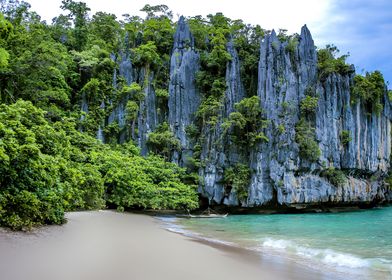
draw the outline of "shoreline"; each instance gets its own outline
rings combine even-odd
[[[95,212],[79,212],[67,213],[68,222],[62,226],[50,226],[39,228],[29,233],[11,232],[0,230],[0,270],[4,279],[11,280],[31,279],[29,280],[64,279],[86,280],[95,279],[138,279],[143,280],[168,279],[172,280],[221,279],[230,280],[245,279],[249,280],[264,279],[278,280],[289,279],[298,280],[302,279],[309,280],[325,279],[325,275],[301,266],[292,261],[278,259],[272,256],[264,256],[243,248],[239,248],[200,240],[171,232],[163,228],[160,221],[150,216],[130,213],[119,213],[112,211],[97,211]]]
[[[259,214],[263,215],[284,214],[290,215],[291,214],[305,214],[328,213],[338,213],[353,212],[388,207],[392,207],[392,202],[385,203],[373,204],[372,205],[361,203],[363,204],[347,204],[327,205],[329,204],[321,205],[313,205],[301,204],[289,206],[267,207],[253,207],[249,208],[239,207],[231,207],[219,205],[210,207],[212,210],[233,215],[244,215]],[[150,216],[157,216],[168,217],[175,216],[178,214],[187,214],[187,211],[171,210],[157,210],[147,209],[140,210],[130,209],[126,209],[125,213],[142,214]],[[202,212],[207,208],[201,208],[191,211],[191,213],[198,214]],[[115,211],[115,209],[107,209],[110,210]]]
[[[166,218],[181,219],[176,217],[161,217],[157,216],[156,218],[166,231],[186,238],[193,242],[215,248],[221,251],[226,252],[234,257],[238,257],[244,260],[244,259],[258,266],[263,270],[270,271],[273,275],[277,275],[283,279],[323,279],[336,280],[359,279],[353,275],[348,278],[344,274],[337,271],[324,270],[316,269],[310,265],[308,266],[300,262],[295,258],[291,258],[288,256],[278,255],[277,252],[264,250],[261,251],[242,246],[238,244],[211,237],[207,237],[194,231],[186,229],[179,223],[175,222],[168,222]],[[175,229],[171,228],[175,225]]]
[[[166,223],[168,225],[175,224],[180,230],[169,230],[182,235],[189,236],[199,242],[223,250],[235,251],[239,248],[243,251],[262,258],[274,258],[273,262],[277,263],[292,262],[311,273],[319,273],[325,277],[321,279],[388,279],[392,274],[392,264],[387,257],[369,256],[358,254],[354,251],[346,250],[340,250],[334,247],[320,247],[315,244],[311,245],[298,243],[294,240],[288,237],[282,236],[277,237],[269,236],[261,236],[254,239],[238,239],[234,234],[236,230],[232,231],[229,225],[225,226],[225,219],[219,219],[216,226],[208,221],[204,223],[203,219],[195,219],[191,222],[181,218],[174,217],[170,222],[169,218]],[[383,207],[376,207],[373,209],[364,209],[364,213],[378,213],[377,209],[389,208],[390,204]],[[233,215],[235,220],[228,224],[237,224],[242,215]],[[317,217],[318,213],[315,213],[313,217]],[[332,215],[338,213],[342,212],[333,212]],[[242,236],[239,231],[237,236]],[[259,215],[267,217],[271,215]],[[349,211],[354,213],[359,211]],[[329,216],[328,213],[323,213]]]

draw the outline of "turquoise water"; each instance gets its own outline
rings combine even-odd
[[[222,219],[176,219],[175,222],[183,232],[191,232],[197,235],[198,237],[243,247],[260,252],[260,254],[269,254],[287,258],[307,266],[313,269],[333,271],[339,274],[344,274],[346,279],[392,279],[392,207],[385,207],[376,209],[342,213],[335,213],[268,215],[232,215]]]

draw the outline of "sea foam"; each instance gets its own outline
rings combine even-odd
[[[389,272],[392,276],[392,264],[390,261],[380,258],[363,258],[350,254],[339,252],[329,249],[318,249],[299,245],[293,241],[281,239],[266,238],[262,240],[261,245],[258,249],[264,252],[266,248],[281,252],[283,251],[289,254],[293,254],[304,259],[310,259],[314,261],[320,262],[327,266],[354,269],[365,269],[370,268],[385,272]]]

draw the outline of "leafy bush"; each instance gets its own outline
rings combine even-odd
[[[167,104],[169,97],[169,92],[165,89],[156,89],[155,92],[158,102],[159,106],[162,107],[166,104]]]
[[[309,123],[305,120],[301,119],[297,124],[295,128],[296,131],[295,140],[298,144],[299,148],[299,155],[303,158],[313,162],[317,161],[321,154],[320,148],[315,140],[315,134],[314,130]]]
[[[352,139],[352,138],[350,134],[350,131],[346,130],[342,130],[340,136],[340,140],[342,144],[342,145],[346,145],[353,140]]]
[[[133,49],[134,51],[135,57],[134,64],[140,66],[146,66],[157,67],[161,62],[159,54],[157,52],[157,47],[154,42],[150,41],[145,44],[141,45],[138,47]]]
[[[196,117],[200,124],[201,125],[208,125],[212,127],[216,125],[218,118],[219,113],[223,106],[222,101],[213,96],[209,96],[209,97],[203,100],[198,109],[196,113]]]
[[[352,68],[349,64],[346,64],[346,59],[349,55],[343,55],[339,57],[335,56],[339,53],[339,51],[336,46],[332,45],[327,45],[325,49],[320,49],[318,52],[318,69],[319,79],[322,81],[326,80],[329,75],[333,73],[337,73],[342,75],[346,75],[354,72]]]
[[[155,131],[148,134],[147,144],[151,150],[156,154],[164,156],[168,159],[170,155],[173,151],[179,151],[181,147],[180,142],[174,135],[170,130],[169,125],[165,122],[158,126]]]
[[[354,86],[352,87],[351,94],[353,102],[356,102],[360,100],[372,111],[378,114],[380,113],[383,107],[382,103],[382,99],[386,90],[385,82],[382,74],[378,71],[375,71],[371,73],[366,73],[366,76],[356,75],[354,78]]]
[[[229,119],[223,122],[222,127],[224,130],[224,134],[229,133],[232,141],[240,145],[252,146],[260,141],[264,141],[268,142],[269,140],[261,130],[266,127],[266,120],[263,119],[261,114],[262,112],[260,104],[260,100],[257,96],[253,96],[249,98],[245,98],[238,103],[236,103],[234,107],[237,110],[229,115]]]
[[[100,173],[91,164],[71,161],[82,151],[72,145],[72,137],[61,128],[67,124],[56,123],[51,126],[44,117],[45,112],[35,107],[29,102],[21,100],[9,106],[0,104],[0,187],[2,215],[0,225],[10,227],[14,229],[23,229],[42,224],[58,224],[64,221],[63,215],[65,210],[84,209],[95,209],[103,207],[104,203],[103,198],[104,189]],[[74,137],[90,138],[88,136],[82,135],[73,128]],[[96,145],[96,140],[92,140],[92,144]]]
[[[196,192],[194,186],[187,186],[182,181],[186,175],[185,170],[180,168],[175,164],[166,162],[161,158],[154,156],[145,158],[135,155],[123,153],[124,151],[108,150],[103,154],[97,153],[95,156],[97,160],[107,188],[108,201],[120,209],[129,208],[176,209],[195,209],[198,205]]]
[[[289,53],[290,57],[290,59],[293,65],[295,65],[295,58],[297,49],[299,42],[299,37],[296,33],[296,35],[290,36],[288,39],[288,43],[285,48],[285,51]]]
[[[301,114],[305,115],[310,114],[314,114],[318,105],[318,97],[313,97],[309,95],[306,95],[305,98],[302,99],[300,105]]]
[[[324,177],[333,185],[337,187],[340,187],[347,183],[347,178],[344,173],[343,171],[331,167],[322,171],[320,175],[323,177]]]
[[[240,201],[244,201],[247,199],[248,195],[248,188],[250,183],[251,175],[250,168],[245,165],[238,163],[232,167],[225,169],[224,174],[224,182],[226,187],[233,188],[237,194],[238,198]]]
[[[64,211],[87,209],[99,209],[105,207],[105,196],[109,202],[120,208],[138,207],[160,209],[176,209],[185,208],[192,209],[197,207],[197,195],[194,187],[185,184],[189,179],[189,175],[182,169],[157,157],[142,158],[133,144],[110,147],[75,129],[75,124],[70,118],[56,123],[48,123],[44,116],[45,112],[35,107],[29,102],[21,100],[11,105],[0,105],[0,225],[19,230],[43,224],[59,224],[64,222]],[[163,130],[168,131],[167,125]]]

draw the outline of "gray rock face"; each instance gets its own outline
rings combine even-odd
[[[258,206],[270,203],[276,191],[276,186],[288,186],[289,182],[285,183],[285,178],[294,177],[294,173],[300,166],[298,147],[295,141],[295,126],[299,119],[299,105],[307,88],[315,85],[316,77],[317,58],[313,41],[308,29],[304,26],[301,31],[298,46],[293,53],[286,51],[287,42],[281,44],[274,31],[261,41],[260,51],[258,93],[265,117],[269,120],[269,124],[265,131],[265,135],[269,138],[269,142],[260,145],[252,160],[254,172],[252,176],[250,191],[247,203],[248,206]]]
[[[321,161],[326,163],[327,166],[333,166],[340,169],[356,169],[371,173],[379,171],[386,172],[389,167],[389,160],[391,152],[391,127],[390,116],[388,112],[390,109],[389,100],[385,99],[383,112],[379,115],[375,113],[371,113],[359,102],[352,105],[350,98],[350,90],[351,80],[349,76],[343,77],[333,74],[327,80],[323,86],[319,84],[318,88],[319,96],[319,105],[317,111],[317,118],[316,133],[322,152]],[[342,145],[340,137],[343,131],[348,131],[352,140],[346,145]]]
[[[358,179],[350,177],[345,185],[340,187],[334,186],[324,179],[314,175],[308,174],[303,176],[287,179],[293,184],[290,188],[284,187],[277,189],[277,197],[279,202],[283,202],[288,204],[305,204],[316,205],[320,203],[351,204],[375,201],[373,200],[380,201],[385,199],[385,194],[382,188],[378,182],[370,182],[366,180]]]
[[[182,16],[179,20],[177,29],[174,38],[174,44],[170,64],[170,73],[169,96],[168,105],[169,103],[169,123],[172,130],[181,143],[182,153],[174,153],[173,161],[182,165],[186,157],[192,155],[190,140],[187,136],[185,130],[193,121],[195,113],[199,107],[201,98],[196,88],[195,81],[196,74],[199,69],[199,55],[194,49],[194,40],[188,25]]]
[[[139,103],[139,110],[136,124],[138,131],[138,133],[133,140],[137,143],[141,150],[141,155],[147,155],[148,151],[146,143],[147,141],[147,135],[154,130],[157,125],[157,118],[156,97],[154,87],[153,88],[154,73],[145,68],[139,69],[135,69],[133,68],[128,47],[128,35],[126,35],[124,51],[120,52],[117,63],[118,63],[118,75],[124,79],[127,85],[137,81],[144,86],[142,89],[145,95],[145,99]],[[127,103],[132,97],[130,94],[122,98],[116,105],[110,113],[106,123],[110,124],[117,121],[120,129],[119,142],[122,143],[129,140],[131,137],[130,129],[131,124],[126,123],[126,107]],[[117,86],[117,72],[115,69],[113,76],[113,84],[116,89]],[[100,130],[96,135],[100,136]]]
[[[115,61],[118,60],[117,62],[119,67],[118,73],[114,69],[113,78],[113,84],[114,88],[117,88],[117,74],[125,80],[127,85],[130,85],[133,81],[133,77],[132,73],[133,71],[132,64],[130,58],[129,51],[126,47],[124,52],[120,52],[119,56],[116,59],[115,55],[113,58]],[[116,105],[110,113],[108,117],[107,123],[110,124],[114,122],[118,123],[120,129],[124,128],[126,124],[126,104],[130,97],[126,96]],[[124,142],[125,135],[121,135],[120,138],[122,138],[120,142]],[[127,42],[127,36],[126,39]]]
[[[245,155],[240,152],[238,147],[232,143],[228,137],[222,137],[223,131],[221,127],[223,120],[229,116],[234,110],[234,104],[239,102],[245,97],[245,93],[240,74],[240,61],[236,50],[232,41],[227,44],[227,50],[231,57],[231,61],[227,63],[225,80],[227,89],[223,98],[223,106],[220,111],[217,123],[214,128],[208,127],[204,127],[202,133],[205,137],[202,147],[201,160],[206,166],[200,169],[199,174],[202,179],[203,184],[198,191],[210,199],[209,200],[219,204],[222,203],[233,206],[240,205],[236,194],[233,189],[228,193],[222,183],[224,175],[224,169],[238,163],[243,163],[247,164]]]
[[[154,75],[153,73],[148,71],[144,68],[139,72],[139,81],[143,81],[144,86],[143,88],[145,96],[144,100],[140,102],[139,106],[139,110],[137,122],[138,132],[137,141],[138,145],[141,149],[141,154],[145,156],[148,152],[147,145],[147,138],[149,133],[155,130],[157,123],[157,118],[156,97],[154,88],[152,84],[153,83]]]
[[[206,163],[206,167],[201,169],[200,174],[204,183],[198,190],[212,201],[230,206],[239,206],[250,207],[274,204],[293,206],[300,204],[315,205],[320,203],[341,204],[348,204],[390,200],[390,195],[382,183],[368,179],[372,174],[378,176],[384,174],[389,168],[389,160],[391,153],[391,106],[386,95],[384,99],[384,108],[380,115],[370,112],[359,103],[353,105],[350,96],[350,88],[353,82],[353,76],[342,76],[338,74],[332,74],[322,83],[317,80],[317,56],[312,38],[308,28],[304,26],[298,39],[298,45],[293,52],[288,51],[287,42],[280,42],[274,31],[261,41],[258,80],[258,94],[265,117],[270,121],[264,132],[270,140],[251,149],[249,165],[252,171],[247,201],[238,201],[235,192],[226,193],[222,181],[224,168],[247,158],[235,149],[227,148],[227,139],[219,141],[221,119],[233,111],[233,105],[245,97],[240,77],[238,57],[232,44],[228,43],[228,49],[233,59],[227,66],[226,80],[227,88],[221,118],[216,128],[204,131],[207,139],[203,147],[202,158]],[[300,158],[298,145],[295,141],[295,127],[300,118],[300,104],[308,89],[315,91],[319,99],[314,122],[316,140],[321,151],[318,161],[312,163]],[[335,186],[319,175],[321,170],[328,167],[346,170],[350,175],[343,186]],[[342,143],[341,136],[343,131],[348,131],[352,140],[346,144]]]
[[[227,118],[229,114],[234,111],[234,104],[240,102],[244,97],[245,99],[245,94],[244,87],[241,81],[240,70],[240,63],[239,59],[238,54],[235,48],[232,40],[230,40],[227,45],[227,51],[231,57],[231,62],[227,63],[226,70],[226,84],[227,88],[224,99],[225,108],[224,113]]]
[[[331,167],[369,174],[386,172],[389,167],[391,138],[390,133],[391,125],[389,101],[385,98],[384,111],[379,115],[369,112],[359,103],[352,105],[350,97],[351,76],[330,75],[324,83],[317,82],[317,58],[312,38],[308,29],[304,26],[301,31],[298,48],[295,53],[290,55],[285,49],[287,43],[280,43],[274,31],[261,42],[259,70],[259,83],[258,94],[262,102],[262,107],[270,124],[266,130],[266,134],[270,141],[259,146],[260,152],[255,154],[254,167],[247,206],[259,206],[273,201],[276,193],[276,203],[288,205],[300,203],[313,204],[324,202],[339,204],[378,201],[386,200],[386,190],[381,184],[349,176],[346,184],[341,187],[334,186],[325,179],[313,174],[324,167]],[[322,155],[315,164],[299,158],[298,146],[295,142],[295,125],[299,119],[299,105],[307,88],[315,88],[318,96],[315,125],[316,137]],[[349,143],[344,145],[341,141],[342,131],[348,131],[352,139]],[[284,125],[284,132],[279,134],[275,128]]]

